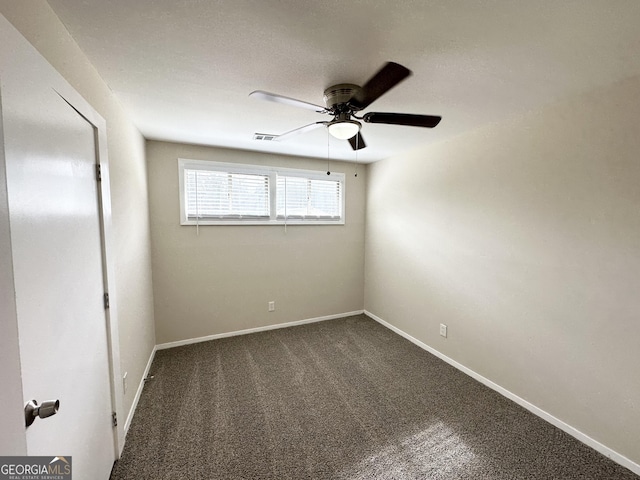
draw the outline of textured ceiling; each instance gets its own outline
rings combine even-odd
[[[326,158],[357,159],[347,142],[328,138],[325,128],[279,142],[259,142],[252,139],[254,132],[279,134],[307,124],[329,119],[315,112],[249,98],[249,92],[260,89],[322,105],[322,90],[335,83],[363,83],[387,61],[394,61],[412,69],[413,75],[364,110],[442,115],[443,121],[434,129],[386,125],[363,124],[362,133],[369,147],[358,152],[357,160],[369,163],[424,144],[440,141],[488,123],[497,122],[570,96],[640,73],[640,2],[636,0],[568,0],[558,1],[484,0],[325,1],[285,0],[47,0],[147,138]]]

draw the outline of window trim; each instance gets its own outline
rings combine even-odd
[[[346,190],[346,175],[341,172],[333,172],[329,175],[324,171],[279,167],[253,165],[240,163],[224,162],[178,158],[179,194],[180,225],[271,225],[344,225],[346,218],[345,204]],[[186,208],[187,202],[185,180],[185,169],[195,169],[228,172],[244,174],[267,174],[269,178],[269,191],[270,217],[266,219],[253,218],[239,219],[209,219],[191,220],[187,218]],[[324,218],[320,219],[306,218],[277,218],[277,199],[276,195],[278,174],[318,180],[332,180],[339,181],[341,185],[341,218],[333,220]]]

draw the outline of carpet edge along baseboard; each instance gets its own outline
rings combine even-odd
[[[285,328],[312,323],[358,315],[365,313],[365,310],[356,310],[358,311],[347,312],[311,318],[295,321],[269,325],[234,331],[181,340],[164,343],[156,345],[156,349],[160,350],[208,341],[240,335],[244,335],[277,329]]]
[[[628,458],[594,439],[579,430],[508,390],[467,367],[459,363],[432,347],[424,343],[365,309],[364,314],[389,329],[459,370],[505,397],[513,401],[535,415],[565,432],[584,444],[590,447],[636,474],[640,476],[640,465]]]

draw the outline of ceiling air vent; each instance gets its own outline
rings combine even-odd
[[[253,137],[254,140],[265,141],[272,141],[274,140],[279,136],[274,134],[269,134],[255,133]]]

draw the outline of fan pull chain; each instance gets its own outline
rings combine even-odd
[[[359,134],[356,134],[356,138],[355,142],[356,144],[355,157],[355,164],[356,162],[355,168],[355,172],[354,177],[357,177],[358,175],[358,148]]]
[[[196,235],[199,236],[199,206],[198,185],[198,172],[196,169],[195,176],[195,180],[196,212]],[[187,216],[188,218],[188,213]]]
[[[284,179],[285,187],[284,209],[284,230],[285,236],[287,233],[287,221],[288,215],[287,204],[288,206],[287,199],[288,188],[287,185],[287,178],[285,175]]]
[[[330,136],[328,128],[327,129],[327,175],[330,175]]]

